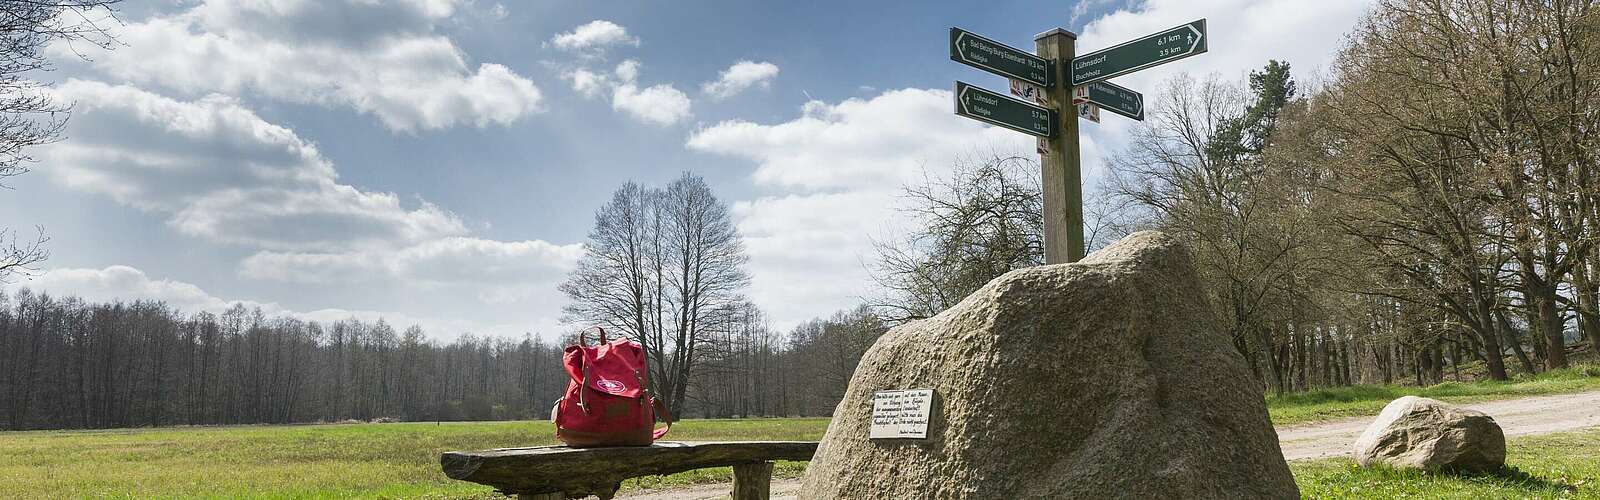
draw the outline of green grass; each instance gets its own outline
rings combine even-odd
[[[487,487],[450,480],[441,473],[437,460],[442,451],[553,444],[553,430],[549,422],[468,422],[209,427],[75,431],[0,432],[0,498],[70,497],[129,498],[333,498],[356,497],[421,498],[499,498]],[[1453,478],[1401,472],[1350,469],[1348,461],[1295,463],[1305,490],[1320,495],[1391,496],[1418,488],[1445,493],[1510,492],[1486,496],[1533,496],[1568,491],[1593,495],[1600,442],[1600,430],[1585,433],[1520,440],[1512,449],[1512,464],[1530,475],[1525,477]],[[1600,367],[1586,366],[1510,382],[1448,383],[1426,388],[1357,387],[1317,391],[1267,400],[1274,423],[1284,424],[1377,413],[1390,399],[1413,393],[1458,402],[1600,389]],[[819,440],[826,428],[827,418],[796,419],[687,420],[674,425],[671,440]],[[721,468],[629,480],[624,489],[673,487],[730,480],[731,469]],[[805,463],[779,463],[775,472],[778,477],[797,477]]]
[[[342,498],[355,496],[401,498],[499,498],[491,488],[448,479],[439,471],[438,458],[443,451],[554,444],[550,422],[516,422],[422,423],[209,427],[90,431],[41,431],[0,433],[0,493],[5,498],[72,497],[128,498],[179,497],[222,498]],[[747,420],[687,420],[674,425],[670,437],[679,440],[818,440],[826,429],[827,419],[755,419]],[[629,481],[624,488],[673,486],[730,480],[731,469],[723,468]],[[780,463],[775,473],[780,477],[794,477],[803,469],[801,464]]]
[[[431,423],[224,427],[102,431],[20,432],[0,434],[0,490],[5,498],[186,498],[502,498],[486,487],[450,480],[440,474],[436,460],[440,451],[550,442],[549,424],[542,422]],[[1600,430],[1513,439],[1509,444],[1508,471],[1498,475],[1466,476],[1356,467],[1348,458],[1290,463],[1303,494],[1309,498],[1600,498]],[[672,429],[675,437],[686,440],[757,439],[763,440],[818,439],[825,428],[826,419],[686,420]],[[669,487],[729,481],[730,470],[723,468],[629,481],[624,489]],[[780,463],[776,475],[795,478],[803,472],[804,463]]]
[[[1507,470],[1491,475],[1464,475],[1401,470],[1383,467],[1362,468],[1349,459],[1290,462],[1303,497],[1314,498],[1600,498],[1600,427],[1579,432],[1527,437],[1508,440]]]
[[[1427,387],[1393,386],[1358,386],[1324,389],[1267,398],[1267,405],[1274,425],[1295,424],[1353,416],[1375,415],[1391,400],[1408,395],[1422,396],[1455,403],[1464,403],[1529,396],[1569,393],[1600,389],[1600,365],[1586,364],[1547,372],[1531,377],[1522,377],[1509,381],[1448,382]]]

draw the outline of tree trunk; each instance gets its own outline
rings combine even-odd
[[[1265,354],[1264,360],[1267,364],[1270,371],[1272,387],[1274,394],[1280,396],[1285,395],[1284,378],[1281,367],[1276,355],[1272,340],[1272,333],[1270,327],[1256,327],[1260,344],[1260,348]]]
[[[1590,352],[1600,354],[1600,286],[1591,281],[1587,266],[1579,265],[1574,272],[1573,283],[1575,289],[1578,305],[1578,324],[1590,344]]]
[[[1520,364],[1530,374],[1536,373],[1535,366],[1521,346],[1521,342],[1515,337],[1513,328],[1506,319],[1503,312],[1498,311],[1495,313],[1498,320],[1498,329],[1510,345]]]
[[[1538,366],[1546,363],[1548,343],[1543,340],[1543,323],[1539,315],[1537,307],[1533,305],[1534,299],[1526,298],[1527,303],[1523,311],[1527,328],[1528,343],[1531,347],[1534,360]],[[1508,329],[1517,346],[1522,346],[1522,337],[1517,335],[1518,331],[1513,329]]]
[[[1381,349],[1377,346],[1372,346],[1372,351],[1375,365],[1378,367],[1383,385],[1389,385],[1393,383],[1393,378],[1391,368],[1391,364],[1387,359],[1387,349]]]
[[[1565,323],[1559,310],[1557,302],[1556,290],[1554,286],[1543,286],[1538,289],[1538,315],[1541,322],[1541,331],[1547,344],[1546,349],[1548,353],[1545,359],[1545,366],[1546,370],[1565,368],[1568,364],[1565,353]]]
[[[1297,391],[1303,391],[1307,389],[1308,356],[1307,337],[1304,324],[1297,321],[1291,324],[1294,352],[1291,359],[1293,363],[1290,370],[1293,375],[1293,389]]]
[[[1461,344],[1459,340],[1455,342],[1452,342],[1451,353],[1451,362],[1453,377],[1454,381],[1461,381],[1460,364],[1462,353]]]
[[[1480,337],[1481,342],[1484,348],[1489,375],[1492,380],[1509,380],[1504,363],[1504,353],[1497,333],[1494,319],[1496,313],[1483,298],[1479,297],[1477,308],[1478,312],[1476,321],[1473,325],[1475,331]]]

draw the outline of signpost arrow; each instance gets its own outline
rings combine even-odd
[[[1074,93],[1074,101],[1081,99],[1086,102],[1095,104],[1108,111],[1139,121],[1144,120],[1143,96],[1137,92],[1108,82],[1100,81],[1077,87]]]
[[[1071,85],[1076,86],[1134,72],[1146,68],[1207,52],[1206,19],[1196,21],[1105,49],[1073,58],[1070,63]]]
[[[1018,100],[962,82],[957,81],[955,85],[955,110],[957,114],[995,125],[1042,137],[1050,137],[1054,136],[1055,111]]]
[[[967,31],[952,27],[950,31],[950,56],[952,60],[998,74],[1030,82],[1040,86],[1048,87],[1052,84],[1050,76],[1054,73],[1048,60],[1016,48],[1005,45]]]

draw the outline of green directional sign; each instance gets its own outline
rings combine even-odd
[[[1107,82],[1101,81],[1089,83],[1081,87],[1076,93],[1089,102],[1097,105],[1103,109],[1141,122],[1144,118],[1143,96],[1138,92]]]
[[[1105,49],[1073,58],[1070,64],[1071,85],[1076,86],[1134,72],[1146,68],[1207,52],[1206,19],[1196,21]]]
[[[955,85],[955,108],[956,114],[999,126],[1042,137],[1054,137],[1055,111],[1018,100],[962,82],[957,81]]]
[[[998,74],[1033,83],[1040,86],[1050,86],[1052,73],[1050,62],[1043,58],[1017,48],[1011,47],[953,26],[950,30],[950,56],[953,60]]]

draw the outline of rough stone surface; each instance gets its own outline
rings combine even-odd
[[[1354,454],[1358,462],[1365,466],[1382,463],[1395,467],[1431,470],[1452,470],[1472,472],[1489,472],[1501,469],[1504,465],[1506,451],[1503,431],[1493,418],[1481,412],[1454,406],[1432,399],[1408,396],[1391,401],[1354,444]]]
[[[1284,460],[1262,398],[1244,360],[1217,325],[1202,296],[1187,249],[1162,233],[1141,231],[1074,263],[1017,270],[995,279],[956,306],[932,318],[903,325],[885,334],[865,354],[803,480],[800,498],[1298,498],[1298,490]],[[872,395],[876,390],[934,388],[936,401],[926,440],[868,440]]]

